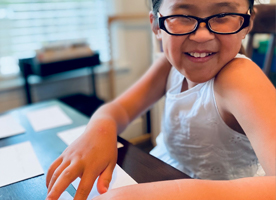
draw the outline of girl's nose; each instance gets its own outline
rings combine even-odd
[[[207,29],[206,24],[207,23],[201,22],[199,25],[198,29],[193,33],[189,35],[189,39],[200,43],[209,41],[210,40],[214,39],[214,33],[211,32]]]

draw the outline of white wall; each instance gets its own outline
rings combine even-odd
[[[130,66],[132,72],[129,76],[125,76],[124,80],[125,84],[120,86],[121,87],[116,87],[116,91],[117,95],[122,93],[127,88],[135,81],[147,70],[151,63],[152,46],[151,35],[151,31],[150,27],[149,18],[142,20],[133,20],[126,22],[115,22],[112,26],[113,53],[113,58],[115,62],[115,66],[121,67],[122,66]],[[110,4],[111,15],[138,14],[143,14],[148,17],[149,9],[147,3],[148,0],[108,0]]]

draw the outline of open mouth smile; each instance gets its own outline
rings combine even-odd
[[[186,52],[188,53],[184,53],[192,57],[198,58],[202,58],[207,57],[215,53],[209,52],[210,53],[205,53],[191,52]]]
[[[212,59],[213,57],[216,53],[214,52],[207,51],[205,52],[185,52],[184,54],[186,55],[188,59],[194,63],[204,63]]]

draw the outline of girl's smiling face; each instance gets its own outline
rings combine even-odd
[[[216,34],[212,33],[207,29],[205,24],[202,22],[196,32],[187,35],[179,36],[173,36],[160,29],[154,30],[158,38],[162,40],[163,50],[171,64],[190,81],[194,83],[200,83],[208,81],[216,75],[221,69],[224,66],[236,56],[240,49],[242,40],[249,31],[251,27],[248,27],[235,34],[225,35]],[[161,5],[159,11],[162,16],[175,15],[175,14],[190,15],[202,18],[221,13],[237,13],[246,14],[249,9],[249,5],[247,0],[168,0],[163,0]],[[208,56],[201,58],[197,58],[193,57],[194,53],[200,53]]]

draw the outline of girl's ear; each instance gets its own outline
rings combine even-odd
[[[252,12],[250,18],[250,24],[247,31],[247,34],[251,31],[254,25],[254,21],[256,13],[254,12]],[[255,11],[256,11],[256,10],[255,9]]]
[[[250,19],[249,33],[252,29],[254,24],[255,14],[256,13],[252,13]]]
[[[250,18],[250,22],[249,26],[245,29],[244,28],[244,33],[243,38],[243,40],[246,36],[252,29],[254,25],[254,21],[256,13],[254,12],[252,12]]]
[[[150,18],[151,28],[153,32],[156,36],[157,39],[160,40],[162,39],[161,34],[161,29],[159,27],[157,19],[152,11],[150,11],[149,16]]]

